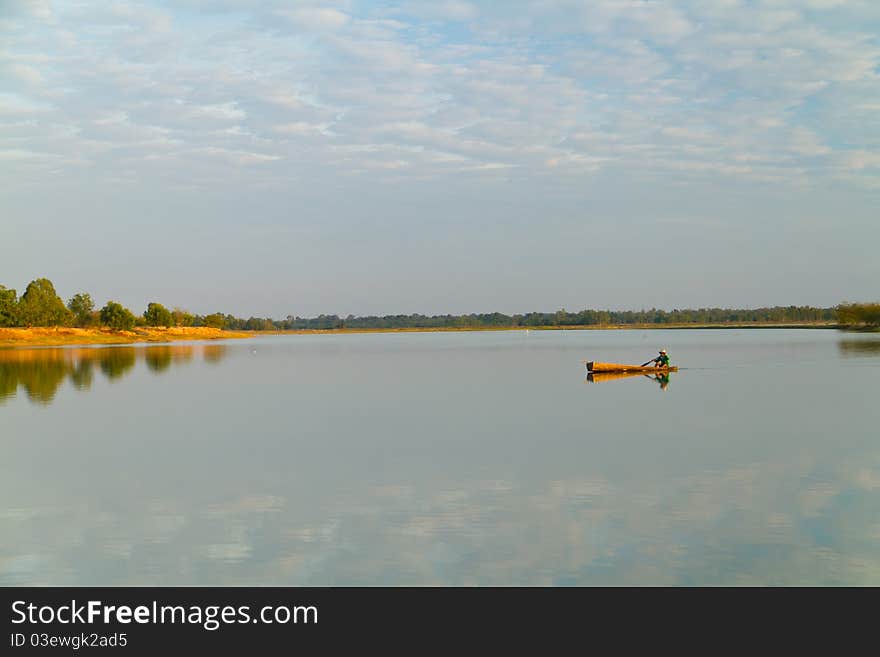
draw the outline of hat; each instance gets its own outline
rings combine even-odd
[[[664,349],[662,349],[658,352],[661,353],[666,353],[666,350]]]

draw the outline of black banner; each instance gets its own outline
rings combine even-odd
[[[813,628],[809,618],[817,615],[827,628],[839,606],[809,611],[800,590],[761,591],[692,589],[352,588],[125,588],[2,588],[4,629],[2,654],[16,655],[41,651],[89,651],[100,648],[134,654],[184,650],[252,650],[256,647],[339,649],[356,644],[417,653],[442,647],[462,648],[478,642],[498,648],[575,641],[588,653],[600,647],[596,643],[612,640],[620,647],[638,644],[688,644],[709,631],[729,642],[763,633],[765,638],[785,632],[792,641]],[[796,614],[795,631],[787,633],[786,614]]]

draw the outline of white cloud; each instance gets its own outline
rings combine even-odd
[[[311,136],[321,134],[327,134],[331,124],[327,123],[315,124],[300,121],[273,126],[272,130],[277,133],[292,136]]]
[[[134,160],[175,155],[194,168],[212,153],[212,165],[276,161],[293,168],[308,159],[311,171],[396,169],[424,177],[445,176],[453,166],[583,174],[605,170],[637,170],[661,177],[671,170],[747,180],[832,175],[836,141],[864,144],[866,154],[880,138],[870,116],[875,105],[880,47],[860,22],[822,24],[810,12],[845,11],[853,17],[871,11],[869,4],[696,2],[666,3],[638,0],[512,2],[503,9],[489,3],[445,2],[376,7],[346,3],[267,4],[265,9],[231,0],[208,8],[203,15],[182,17],[141,4],[107,7],[55,5],[57,24],[38,31],[15,27],[0,67],[21,86],[0,96],[0,114],[14,121],[43,116],[54,124],[77,128],[51,143],[36,130],[19,136],[16,149],[71,157],[80,152],[100,157],[97,164],[112,172],[116,157]],[[871,158],[851,151],[849,160],[836,159],[838,170],[869,171]],[[446,30],[447,21],[467,21],[468,32]],[[49,5],[36,3],[29,10],[45,18]],[[185,153],[202,153],[194,163]]]
[[[330,8],[317,8],[312,7],[290,10],[284,10],[277,12],[281,15],[287,18],[300,27],[311,30],[336,30],[341,28],[349,22],[349,16],[343,12]]]
[[[192,107],[191,111],[195,116],[226,121],[237,121],[245,118],[247,113],[239,109],[236,102],[227,102],[213,105],[204,105]]]
[[[53,107],[47,103],[36,100],[29,97],[18,94],[6,93],[0,93],[0,116],[20,116],[26,118],[33,115],[51,111]]]
[[[53,13],[51,8],[51,4],[49,0],[7,0],[9,9],[14,12],[17,8],[27,14],[44,21],[50,21],[53,17]]]
[[[831,152],[830,148],[824,144],[816,134],[805,128],[799,127],[792,130],[790,146],[792,151],[798,154],[810,157],[827,154]]]
[[[475,18],[478,13],[477,7],[473,3],[460,0],[416,0],[401,5],[400,9],[408,14],[430,19],[438,19],[450,21],[466,21]]]
[[[872,152],[861,150],[856,150],[843,155],[842,160],[843,166],[847,169],[856,171],[860,171],[866,169],[880,169],[880,152]]]
[[[205,156],[211,159],[218,159],[224,162],[236,165],[247,165],[256,164],[274,161],[281,159],[281,156],[272,154],[253,152],[223,148],[211,146],[191,151],[191,154],[198,156]]]
[[[59,158],[59,156],[52,153],[37,152],[29,150],[9,149],[5,150],[0,150],[0,159],[7,160],[50,160]]]
[[[12,77],[29,85],[39,85],[43,80],[43,76],[37,68],[26,64],[13,63],[7,65],[6,69]]]

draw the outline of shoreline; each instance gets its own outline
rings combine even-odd
[[[249,333],[234,331],[224,331],[219,329],[203,327],[177,327],[171,328],[139,327],[129,331],[116,331],[105,328],[36,327],[32,328],[0,328],[0,348],[9,347],[31,347],[77,345],[118,345],[144,343],[158,343],[184,341],[204,341],[249,338],[254,336]]]
[[[426,332],[470,332],[493,331],[533,331],[606,330],[663,330],[716,329],[839,329],[839,324],[826,322],[806,323],[744,323],[708,324],[639,324],[544,326],[539,327],[525,326],[481,327],[412,327],[390,328],[349,328],[327,329],[298,329],[267,331],[254,331],[258,335],[335,334]]]
[[[0,328],[0,348],[17,347],[80,345],[114,345],[187,341],[203,341],[233,339],[245,339],[271,335],[353,334],[388,333],[480,332],[485,331],[574,331],[597,330],[683,330],[728,329],[840,329],[836,323],[759,323],[743,322],[719,324],[666,324],[579,325],[534,327],[520,326],[490,327],[422,327],[376,328],[300,329],[259,331],[232,331],[203,327],[179,327],[171,328],[141,327],[128,331],[114,331],[110,329],[53,327],[37,328]]]

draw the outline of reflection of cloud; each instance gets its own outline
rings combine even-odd
[[[880,470],[861,469],[856,476],[856,483],[862,488],[873,491],[874,490],[880,489]]]
[[[555,479],[528,486],[508,480],[446,481],[432,485],[385,485],[303,506],[293,497],[244,491],[221,502],[197,504],[173,497],[131,502],[122,512],[87,504],[6,513],[0,517],[0,532],[11,538],[0,551],[0,582],[7,584],[65,583],[84,584],[270,584],[323,585],[341,584],[536,585],[577,584],[880,584],[880,560],[874,547],[880,498],[877,473],[858,464],[841,466],[835,479],[815,482],[809,463],[776,462],[656,481],[614,481],[601,478]]]
[[[213,544],[206,546],[205,555],[208,559],[220,561],[230,561],[232,562],[246,560],[251,554],[251,549],[249,545],[245,543],[223,543],[221,544]]]

